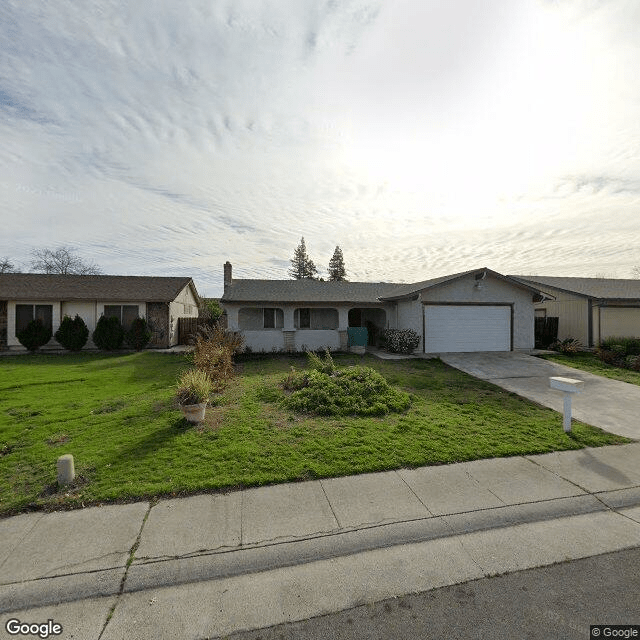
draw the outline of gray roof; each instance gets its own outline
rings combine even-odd
[[[116,276],[106,275],[66,275],[34,274],[0,274],[0,300],[85,300],[118,301],[165,302],[173,301],[184,287],[190,284],[197,296],[197,292],[191,278],[187,277]]]
[[[307,302],[340,302],[379,303],[378,297],[391,294],[399,285],[391,283],[353,282],[341,282],[319,281],[310,279],[292,280],[278,280],[234,279],[231,285],[226,287],[221,302],[294,302],[302,303]]]
[[[640,300],[640,279],[587,278],[577,277],[526,276],[510,276],[533,286],[548,287],[596,299],[621,300]]]
[[[475,273],[487,272],[516,286],[528,289],[535,293],[540,293],[535,286],[520,282],[486,268],[480,268],[410,284],[358,282],[326,282],[309,279],[295,280],[272,280],[234,279],[231,285],[226,287],[220,303],[239,302],[279,302],[283,303],[290,302],[304,303],[309,302],[349,302],[377,304],[386,301],[412,297],[420,291]]]

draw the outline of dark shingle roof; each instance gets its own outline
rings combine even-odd
[[[193,281],[190,277],[115,276],[105,275],[60,275],[38,274],[0,274],[0,300],[82,300],[158,302],[174,300],[183,288]]]
[[[296,280],[272,280],[238,279],[232,281],[231,285],[226,287],[221,302],[279,302],[346,302],[377,303],[380,296],[387,295],[396,290],[399,285],[390,283],[352,282],[325,282],[308,279]]]
[[[510,276],[533,286],[549,287],[593,298],[615,300],[640,300],[640,279],[585,278],[577,277],[526,276]]]
[[[488,272],[517,286],[529,289],[537,293],[535,286],[517,281],[486,268],[481,268],[439,277],[411,284],[356,282],[325,282],[308,279],[298,280],[265,280],[243,279],[233,280],[231,285],[226,287],[221,303],[230,302],[300,302],[338,302],[379,303],[383,301],[410,297],[421,291],[473,273]]]

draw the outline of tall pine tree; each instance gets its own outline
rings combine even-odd
[[[314,263],[307,254],[304,238],[302,237],[300,243],[294,253],[294,257],[290,261],[292,265],[289,271],[289,275],[294,279],[304,279],[306,278],[313,279],[318,272]]]
[[[346,281],[346,273],[342,251],[339,246],[336,246],[333,256],[330,261],[328,270],[329,272],[329,281]]]

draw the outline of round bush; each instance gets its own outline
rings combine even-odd
[[[45,327],[40,319],[34,319],[28,324],[24,330],[18,332],[16,336],[20,343],[30,351],[35,351],[48,342],[52,336],[52,332],[50,328]]]
[[[56,340],[66,349],[72,351],[79,351],[84,347],[88,339],[89,331],[85,322],[78,314],[73,319],[69,316],[65,316],[54,336]]]
[[[101,316],[93,333],[92,338],[94,343],[99,349],[106,350],[116,350],[121,347],[124,339],[124,330],[118,318]]]
[[[145,319],[139,317],[134,320],[130,329],[126,332],[125,339],[130,346],[137,350],[141,350],[149,343],[152,334]]]
[[[390,386],[383,376],[370,367],[353,366],[337,370],[332,375],[313,370],[293,378],[289,376],[286,381],[290,385],[300,387],[282,401],[284,407],[297,411],[322,415],[345,415],[378,416],[393,412],[405,411],[410,405],[410,398],[408,394]]]

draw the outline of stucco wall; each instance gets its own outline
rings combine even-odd
[[[258,331],[252,330],[247,330],[242,332],[245,340],[245,346],[250,347],[252,351],[256,352],[263,351],[269,352],[273,350],[284,351],[284,338],[282,329],[263,329]]]
[[[534,309],[545,309],[547,317],[558,317],[558,339],[574,338],[579,340],[585,346],[589,346],[588,317],[588,302],[586,298],[540,286],[541,290],[555,297],[555,300],[549,300],[542,303],[534,303]]]
[[[422,302],[418,299],[413,301],[401,300],[397,302],[396,329],[413,329],[420,337],[420,343],[415,351],[423,351],[423,329]]]
[[[297,351],[323,349],[327,347],[331,350],[336,350],[340,348],[340,343],[339,332],[336,330],[303,330],[295,330],[295,345]]]
[[[454,280],[443,285],[422,291],[421,296],[422,302],[458,302],[474,304],[513,304],[513,350],[529,350],[534,348],[534,316],[533,293],[490,275],[480,282],[480,289],[475,286],[477,282],[473,273],[465,277]],[[416,301],[415,305],[420,307],[420,335],[422,335],[422,316],[423,312],[421,302]]]

